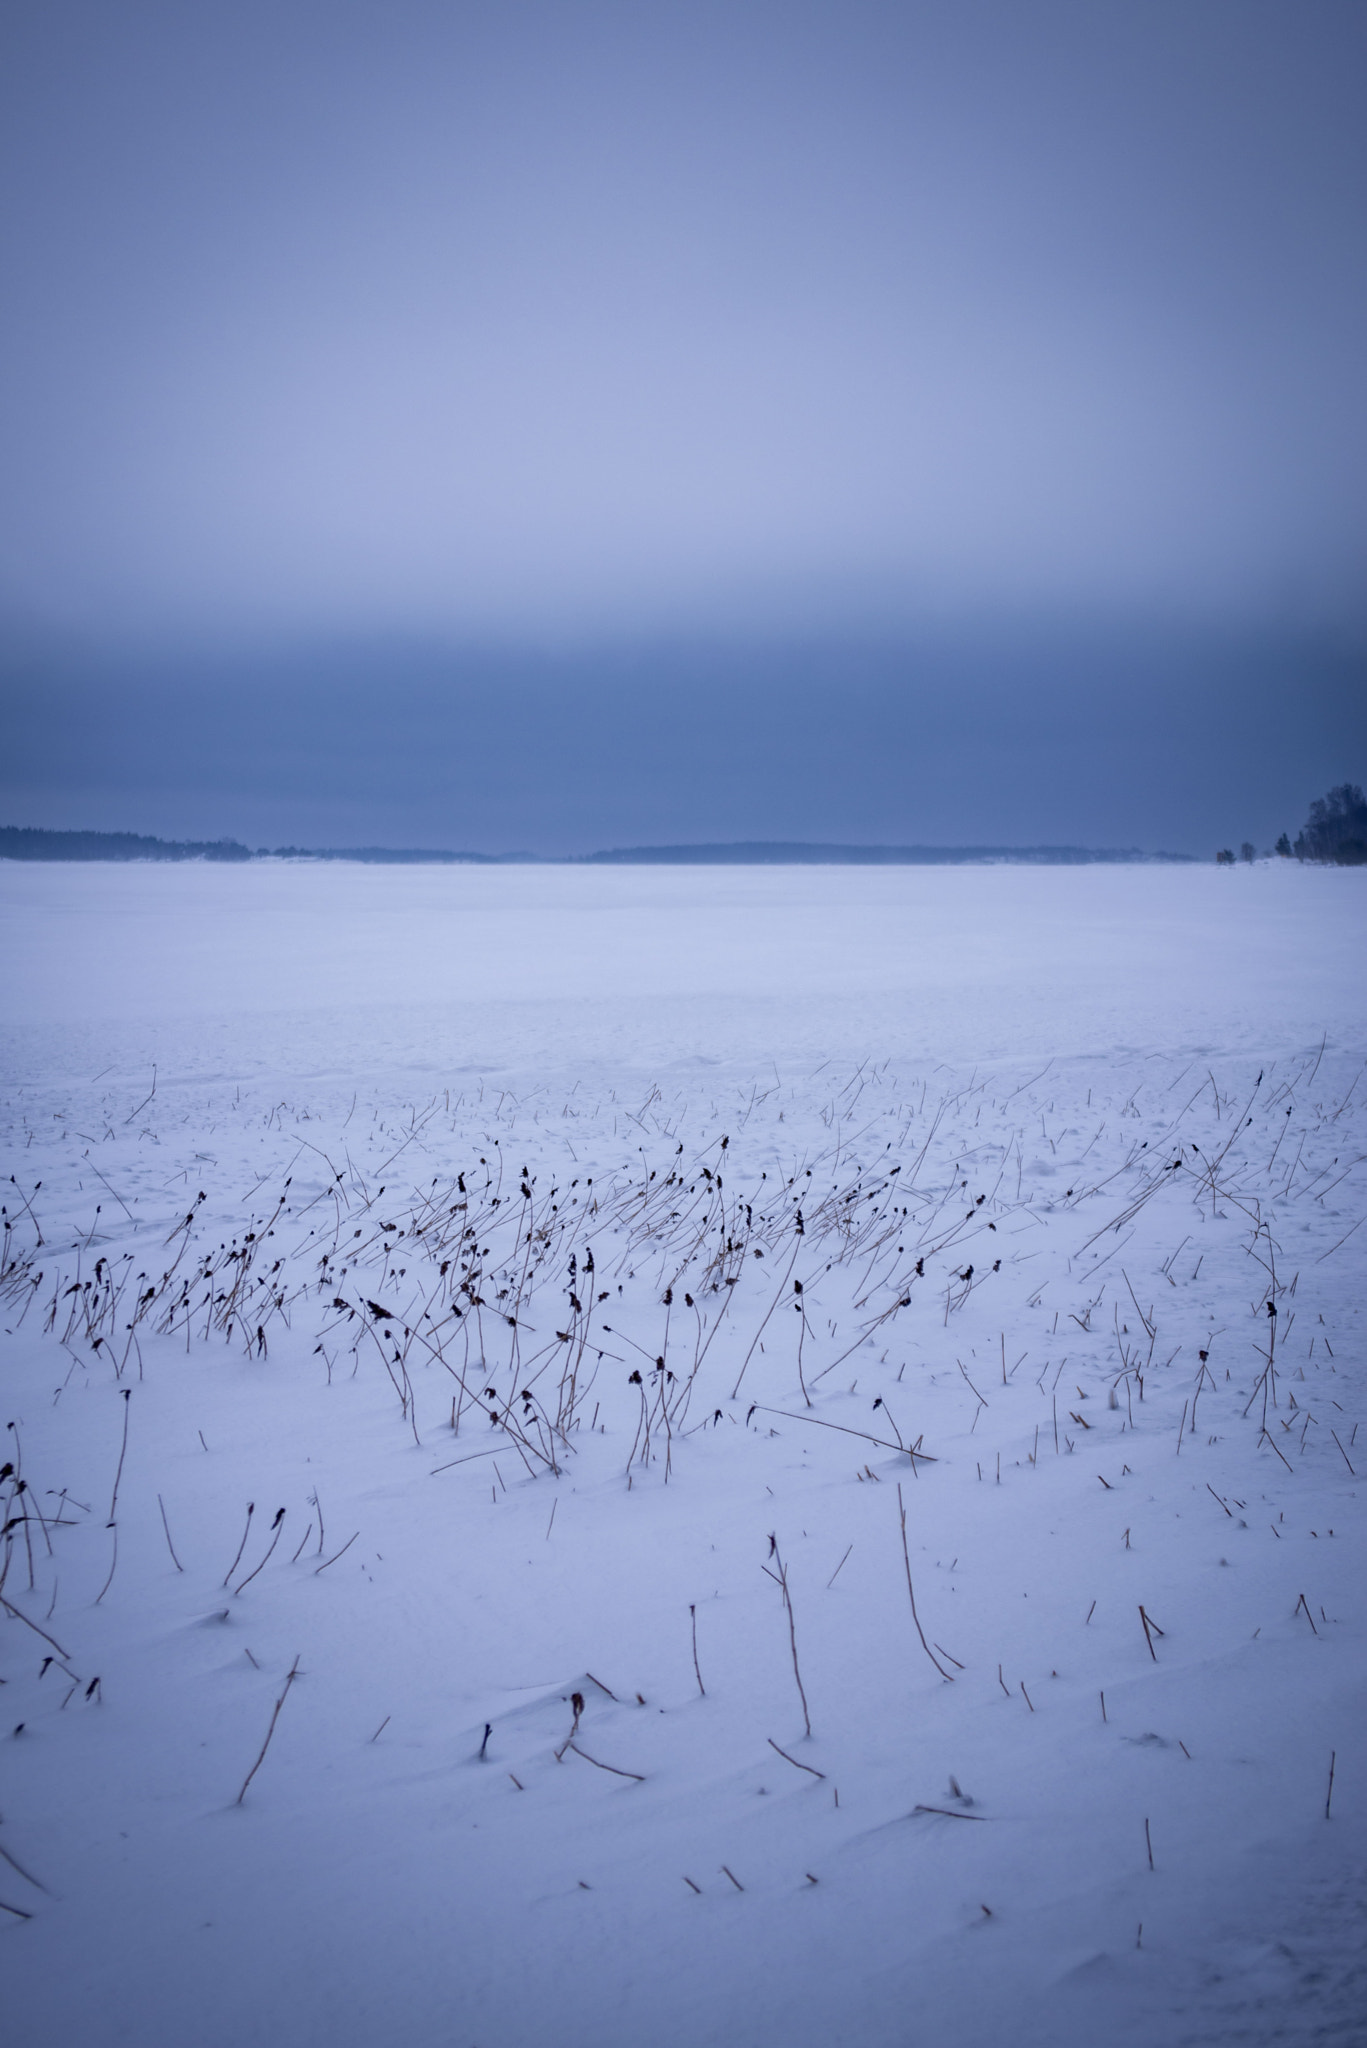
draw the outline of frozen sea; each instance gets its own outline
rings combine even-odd
[[[754,869],[364,867],[263,861],[242,867],[0,864],[4,1183],[0,1870],[4,2009],[18,2039],[415,2048],[1041,2043],[1367,2042],[1367,1554],[1357,1481],[1367,1456],[1367,889],[1360,874],[1297,867]]]

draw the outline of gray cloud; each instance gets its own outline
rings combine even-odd
[[[0,672],[7,717],[0,766],[0,819],[20,824],[138,830],[198,839],[231,834],[253,845],[400,845],[563,854],[610,846],[770,838],[860,843],[1133,845],[1205,854],[1248,837],[1262,848],[1303,821],[1310,799],[1367,761],[1367,649],[1303,636],[1041,631],[1018,622],[1010,628],[927,632],[887,642],[669,643],[539,652],[381,640],[116,658],[80,645],[13,650]]]
[[[1356,622],[1363,588],[1367,17],[1358,5],[1172,4],[610,6],[361,4],[101,5],[33,0],[9,11],[0,134],[4,274],[0,598],[11,618],[114,638],[413,631],[561,643],[681,630],[765,636],[987,613]]]

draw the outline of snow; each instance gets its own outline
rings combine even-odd
[[[149,2044],[815,2044],[1363,2041],[1365,1851],[1362,1261],[1367,1244],[1367,922],[1359,876],[1299,869],[354,869],[264,862],[247,867],[4,867],[5,1420],[14,1422],[0,1641],[0,1901],[7,2017],[16,2035]]]

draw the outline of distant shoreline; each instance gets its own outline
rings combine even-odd
[[[277,847],[252,849],[235,840],[179,841],[129,833],[0,827],[0,860],[60,862],[168,862],[201,861],[233,864],[266,859],[387,865],[759,865],[940,866],[998,864],[1078,866],[1092,864],[1195,863],[1198,856],[1136,849],[1095,849],[1072,846],[866,846],[812,842],[760,841],[618,848],[578,855],[498,854],[442,849]]]

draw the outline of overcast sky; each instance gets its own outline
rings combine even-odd
[[[258,674],[262,649],[394,644],[548,650],[578,664],[596,646],[916,643],[927,634],[1113,629],[1361,646],[1367,626],[1367,8],[1358,0],[1005,0],[559,4],[308,0],[8,0],[0,56],[0,617],[7,692],[36,689],[33,650],[127,692],[130,650],[178,660],[187,692],[223,688],[225,649]]]

